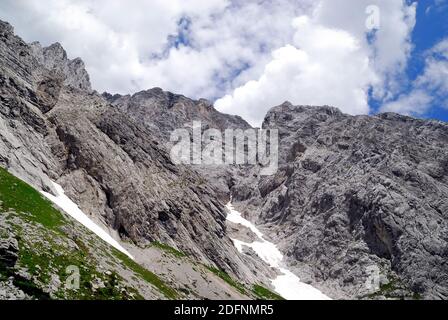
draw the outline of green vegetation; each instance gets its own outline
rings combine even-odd
[[[402,294],[403,291],[409,291],[399,278],[389,276],[389,282],[387,283],[381,284],[379,290],[375,292],[360,298],[368,298],[373,299],[377,297],[383,296],[389,299],[408,299],[419,300],[422,298],[420,294],[414,292],[407,295]]]
[[[260,285],[254,285],[252,289],[252,291],[255,295],[261,299],[266,300],[285,300],[284,298],[268,289]]]
[[[133,271],[141,276],[144,280],[153,285],[169,299],[175,299],[178,297],[178,293],[172,288],[167,285],[156,275],[135,262],[126,255],[119,251],[114,249],[115,256],[120,259],[125,266],[129,268]]]
[[[164,251],[173,255],[178,258],[186,257],[187,256],[185,253],[178,250],[166,244],[155,241],[151,243],[151,246],[158,248]]]
[[[227,273],[223,271],[218,269],[211,266],[206,266],[207,269],[219,277],[227,283],[238,290],[241,293],[247,295],[246,289],[243,284],[239,283],[231,278]]]
[[[77,228],[84,229],[81,234],[96,237],[83,227],[68,219],[37,191],[0,167],[0,208],[1,218],[10,225],[19,244],[19,255],[14,270],[0,264],[0,280],[5,280],[11,276],[14,276],[14,284],[24,292],[38,299],[93,299],[97,300],[114,299],[140,299],[144,298],[134,289],[127,287],[124,280],[115,272],[98,272],[98,261],[89,253],[89,249],[104,253],[112,258],[111,251],[130,269],[157,288],[168,298],[177,298],[177,293],[154,274],[139,265],[120,252],[100,241],[89,242],[89,247],[78,237],[72,238],[64,230]],[[69,275],[66,271],[68,266],[77,266],[80,274],[80,285],[78,290],[70,290],[65,288],[65,281]],[[16,272],[18,268],[25,270],[31,276],[33,280],[25,279]],[[44,292],[42,288],[56,285],[51,296]],[[0,237],[7,237],[8,233],[4,229]],[[54,283],[55,276],[58,280]]]
[[[40,193],[24,182],[10,174],[4,169],[0,167],[0,211],[6,211],[13,210],[18,213],[27,220],[37,222],[50,229],[55,230],[64,223],[64,219],[60,212],[53,207],[50,201],[43,198]]]
[[[284,298],[268,289],[260,285],[254,285],[251,290],[248,290],[245,285],[238,282],[233,279],[225,272],[214,267],[206,266],[207,269],[219,277],[227,283],[238,290],[241,294],[248,295],[251,293],[256,297],[263,300],[284,300]]]
[[[14,268],[9,268],[0,263],[0,282],[12,276],[14,285],[30,296],[39,299],[81,299],[85,300],[128,299],[144,299],[136,289],[127,286],[125,280],[118,274],[111,270],[107,272],[104,268],[99,269],[98,257],[106,257],[108,261],[106,265],[120,264],[126,269],[135,273],[131,277],[136,281],[145,281],[155,287],[168,299],[174,299],[193,293],[187,288],[182,288],[177,291],[164,282],[161,278],[137,263],[124,254],[100,240],[95,235],[54,208],[51,202],[46,199],[37,191],[27,184],[0,168],[0,219],[10,227],[10,231],[6,230],[0,230],[0,238],[7,238],[12,234],[18,242],[19,248],[18,258]],[[234,280],[224,271],[208,266],[204,266],[208,270],[245,295],[252,295],[262,299],[283,299],[279,296],[258,284],[251,289]],[[65,288],[65,282],[68,277],[67,270],[68,266],[76,266],[79,270],[80,278],[79,289],[73,290]],[[185,253],[165,244],[153,241],[152,246],[170,254],[177,258],[188,257]],[[51,288],[52,295],[48,294],[44,288]],[[18,269],[24,271],[28,276],[22,276]],[[197,268],[203,265],[192,262]],[[77,231],[72,235],[73,230]]]
[[[109,300],[134,299],[141,297],[136,290],[125,286],[122,278],[114,272],[104,273],[97,270],[96,260],[92,258],[80,239],[76,239],[78,249],[70,248],[64,245],[68,239],[61,235],[49,233],[46,229],[38,224],[34,225],[28,224],[24,229],[18,227],[19,256],[17,266],[26,270],[33,277],[32,281],[15,276],[14,283],[25,292],[39,299],[49,298],[48,294],[43,294],[41,288],[50,286],[55,277],[59,280],[59,285],[53,289],[53,297],[57,299]],[[75,266],[79,269],[80,281],[79,289],[74,290],[65,288],[65,281],[68,277],[67,267]],[[37,238],[30,238],[24,235],[24,231],[32,234]],[[96,289],[92,283],[102,283]]]

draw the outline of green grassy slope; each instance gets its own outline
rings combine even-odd
[[[14,268],[8,268],[0,265],[1,281],[9,277],[14,277],[14,284],[24,292],[35,298],[72,299],[142,299],[141,294],[127,283],[120,274],[124,271],[132,274],[139,282],[148,284],[163,297],[171,299],[177,297],[176,291],[168,286],[156,275],[140,266],[133,261],[110,246],[88,230],[54,208],[51,202],[42,197],[40,193],[27,184],[0,168],[0,216],[3,236],[12,236],[18,241],[19,247],[18,258]],[[71,275],[67,271],[68,266],[76,266],[79,270],[81,282],[78,290],[67,290],[64,282]],[[19,275],[25,273],[25,277]]]
[[[172,287],[157,275],[109,245],[83,226],[55,208],[53,204],[28,184],[15,177],[0,167],[0,241],[14,238],[18,244],[17,259],[13,267],[7,266],[0,260],[0,282],[13,278],[13,285],[31,298],[44,299],[142,299],[149,294],[151,298],[174,299],[185,298],[184,293]],[[153,242],[151,246],[172,256],[176,259],[186,259],[206,272],[217,276],[241,294],[257,299],[281,299],[281,297],[262,286],[256,285],[251,288],[234,280],[224,271],[197,263],[185,254],[163,243]],[[67,288],[66,284],[71,274],[69,269],[74,266],[78,268],[80,277],[78,289]]]

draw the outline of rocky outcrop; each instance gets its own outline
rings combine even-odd
[[[0,72],[0,165],[7,168],[15,175],[31,183],[42,190],[51,190],[51,184],[48,178],[49,173],[55,171],[58,165],[55,159],[51,156],[52,152],[48,144],[44,142],[44,137],[48,137],[48,127],[43,112],[48,111],[55,102],[54,100],[40,98],[45,90],[41,83],[52,80],[52,73],[41,66],[33,55],[30,47],[13,33],[13,29],[7,22],[0,22]]]
[[[258,222],[266,225],[271,236],[280,244],[289,257],[289,262],[297,268],[297,273],[331,296],[348,298],[359,297],[421,297],[433,299],[448,299],[448,268],[446,263],[448,256],[448,176],[447,163],[448,124],[437,121],[421,120],[394,114],[381,114],[374,116],[351,116],[343,114],[336,108],[297,106],[286,103],[271,110],[264,119],[264,128],[279,128],[280,144],[280,166],[276,175],[256,180],[244,180],[232,190],[236,195],[243,189],[246,196],[240,199],[240,206],[257,212]],[[373,292],[365,286],[371,268],[378,268],[383,282],[379,290]]]
[[[7,226],[1,225],[0,236],[0,268],[10,268],[14,267],[18,258],[18,251],[19,251],[17,239],[14,236],[13,232]]]
[[[85,68],[84,62],[79,57],[72,60],[68,59],[65,49],[64,49],[59,42],[43,48],[39,42],[34,42],[30,44],[33,55],[43,67],[55,73],[57,77],[61,79],[64,85],[85,91],[92,91],[89,76]]]
[[[233,252],[233,245],[225,235],[224,225],[225,215],[222,202],[217,201],[213,189],[187,168],[173,165],[166,151],[155,139],[148,129],[135,123],[128,117],[106,103],[99,97],[82,96],[77,92],[64,92],[55,108],[48,113],[48,120],[53,125],[59,141],[51,147],[55,150],[61,148],[57,153],[65,167],[59,180],[70,195],[89,213],[99,212],[105,222],[126,237],[138,243],[144,241],[158,241],[175,244],[179,248],[206,261],[211,259],[226,268],[238,272],[239,267],[226,257]],[[80,125],[73,125],[74,121]]]

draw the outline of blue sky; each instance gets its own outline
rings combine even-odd
[[[422,72],[424,65],[424,53],[428,50],[448,36],[448,3],[446,2],[437,5],[435,0],[420,0],[417,9],[417,16],[416,25],[412,34],[412,41],[415,47],[412,54],[407,71],[409,79],[414,80]],[[422,116],[424,117],[448,121],[448,105],[441,106],[437,103],[432,105],[431,111]]]
[[[406,77],[402,83],[402,87],[399,93],[409,94],[412,90],[412,81],[416,80],[424,71],[425,67],[425,59],[429,51],[440,42],[448,37],[448,1],[426,0],[419,0],[416,15],[416,23],[411,35],[411,39],[413,47],[411,53],[405,73]],[[432,101],[428,111],[422,114],[416,115],[420,117],[448,121],[448,105],[439,98],[434,101]],[[372,113],[376,113],[383,102],[376,100],[370,95],[369,102],[372,108]],[[434,96],[438,93],[428,89],[428,95]]]

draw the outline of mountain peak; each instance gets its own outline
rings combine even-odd
[[[85,64],[81,58],[69,59],[66,51],[59,42],[54,43],[44,48],[39,42],[32,42],[30,46],[34,56],[45,68],[55,73],[59,76],[64,79],[64,84],[74,88],[89,92],[92,91],[90,80],[90,78],[85,68]]]
[[[14,32],[14,28],[8,22],[0,20],[0,35],[7,34],[13,34]]]

